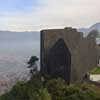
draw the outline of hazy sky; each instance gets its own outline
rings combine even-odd
[[[40,30],[46,28],[61,28],[66,26],[79,27],[88,27],[93,24],[97,22],[100,22],[100,0],[0,0],[0,30],[4,30],[21,31],[27,31]]]

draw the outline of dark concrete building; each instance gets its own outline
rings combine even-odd
[[[42,73],[46,73],[54,77],[62,77],[68,84],[71,83],[76,82],[80,82],[83,78],[87,72],[88,72],[92,69],[97,66],[97,53],[96,44],[94,40],[92,39],[89,40],[85,38],[84,39],[82,33],[76,31],[78,30],[70,28],[66,28],[64,29],[57,29],[45,30],[41,31],[41,71]]]

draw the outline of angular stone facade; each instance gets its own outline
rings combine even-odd
[[[41,71],[42,73],[46,73],[54,77],[61,77],[66,80],[67,83],[80,82],[83,78],[87,72],[88,72],[92,69],[97,66],[97,53],[96,44],[94,40],[89,40],[85,38],[83,38],[82,33],[76,31],[78,30],[70,28],[66,28],[64,29],[57,29],[45,30],[41,31]]]

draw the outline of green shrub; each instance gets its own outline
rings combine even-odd
[[[44,89],[40,89],[39,96],[39,100],[52,100],[51,97],[50,93],[48,93],[48,91],[45,87]]]
[[[3,94],[5,95],[0,96],[0,100],[100,100],[100,89],[95,86],[96,85],[91,85],[86,83],[80,84],[73,84],[69,86],[65,84],[67,83],[63,80],[59,78],[57,79],[48,79],[44,81],[46,82],[42,82],[41,80],[41,76],[39,75],[31,80],[27,82],[17,82],[15,86],[7,93]]]
[[[100,74],[100,67],[97,67],[93,69],[90,73],[91,74]]]

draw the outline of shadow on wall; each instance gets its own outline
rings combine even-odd
[[[54,47],[50,48],[48,55],[48,70],[47,68],[48,74],[49,74],[56,77],[61,77],[65,79],[68,84],[70,82],[70,78],[71,66],[71,56],[70,52],[65,43],[63,39],[61,38],[52,46]]]

